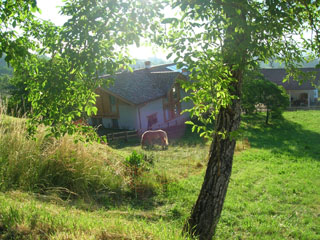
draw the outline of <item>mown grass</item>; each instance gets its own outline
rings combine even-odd
[[[154,194],[142,194],[139,198],[123,195],[119,199],[96,203],[86,201],[81,197],[74,199],[63,199],[55,194],[43,194],[21,191],[8,190],[0,193],[0,238],[5,239],[185,239],[181,234],[181,230],[200,189],[203,179],[209,145],[193,135],[171,144],[168,151],[155,150],[141,151],[139,145],[131,142],[114,144],[109,154],[119,161],[129,155],[134,150],[145,153],[154,163],[140,180],[154,186]],[[275,121],[269,126],[265,126],[263,116],[243,117],[243,139],[248,139],[250,146],[245,143],[243,147],[239,141],[238,151],[235,155],[232,175],[222,215],[216,234],[215,239],[320,239],[320,128],[319,123],[320,111],[300,111],[298,112],[285,112],[283,121]],[[100,153],[106,148],[96,151]]]

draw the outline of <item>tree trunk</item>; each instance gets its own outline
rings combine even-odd
[[[247,21],[246,14],[248,5],[246,1],[241,1],[237,6],[233,6],[239,1],[222,1],[221,5],[226,14],[227,19],[231,19],[231,23],[226,27],[226,33],[221,51],[223,58],[224,66],[228,66],[234,81],[228,86],[229,94],[237,97],[225,108],[221,108],[216,119],[215,126],[215,133],[211,144],[207,169],[202,187],[196,203],[191,211],[191,215],[184,226],[183,231],[194,237],[199,237],[200,240],[211,240],[215,232],[222,210],[231,174],[233,158],[236,140],[230,135],[239,128],[241,111],[240,102],[243,75],[247,65],[247,58],[250,58],[247,51],[250,41],[250,34],[247,33],[246,22]],[[244,31],[236,31],[239,27]],[[239,12],[239,6],[241,11]]]
[[[234,151],[236,140],[228,137],[230,133],[238,129],[240,122],[240,116],[241,112],[239,99],[236,99],[228,108],[222,108],[219,113],[216,120],[216,131],[210,148],[208,164],[204,180],[198,199],[191,212],[191,215],[184,227],[183,231],[194,237],[199,237],[200,240],[207,240],[212,239],[221,214],[222,209],[227,190],[228,185],[231,174]],[[232,94],[240,96],[240,92],[242,80],[242,71],[238,71],[234,76],[238,81],[233,86],[235,90]],[[222,137],[221,132],[227,133],[226,137]]]

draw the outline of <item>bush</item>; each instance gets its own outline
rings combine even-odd
[[[127,156],[125,160],[125,164],[127,168],[127,173],[130,179],[130,185],[131,191],[134,191],[135,197],[144,198],[152,196],[156,192],[159,187],[156,179],[154,174],[149,172],[154,160],[154,155],[147,155],[140,153],[140,154],[134,151],[130,154],[132,155]]]

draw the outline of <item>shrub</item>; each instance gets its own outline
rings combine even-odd
[[[142,153],[138,153],[134,150],[131,155],[127,156],[125,160],[125,164],[127,168],[127,172],[129,176],[130,180],[130,186],[131,190],[135,192],[135,197],[142,197],[142,198],[151,196],[156,191],[157,185],[155,179],[150,177],[148,173],[153,162],[154,156],[152,155],[148,156]]]

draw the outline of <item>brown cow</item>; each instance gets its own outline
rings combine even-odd
[[[161,145],[163,150],[168,148],[168,139],[167,134],[165,131],[161,130],[148,130],[143,133],[141,139],[141,148],[153,146],[155,144]]]

